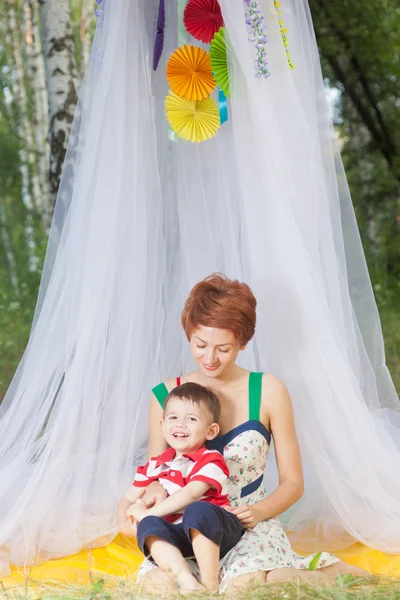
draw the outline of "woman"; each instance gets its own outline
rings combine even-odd
[[[207,386],[219,396],[222,408],[220,421],[221,435],[209,444],[223,453],[230,470],[229,488],[232,509],[248,530],[238,544],[221,562],[221,592],[229,587],[243,587],[250,583],[268,583],[295,577],[308,580],[322,579],[344,573],[367,574],[362,569],[350,567],[327,553],[305,559],[294,553],[277,517],[299,500],[303,493],[303,474],[290,397],[284,383],[271,374],[251,373],[235,364],[237,357],[254,335],[256,320],[256,299],[246,284],[230,280],[219,274],[214,274],[195,286],[187,299],[182,315],[182,322],[197,369],[177,379],[170,379],[154,388],[150,411],[149,457],[159,454],[167,448],[159,433],[163,402],[168,392],[178,384],[190,381]],[[263,490],[263,480],[271,438],[274,442],[279,475],[279,487],[269,495]],[[159,585],[164,588],[171,584],[167,576],[146,559],[139,572],[139,578],[149,589]],[[154,484],[146,502],[150,503],[162,497],[163,491]],[[316,571],[308,570],[311,562],[318,567]],[[198,576],[196,565],[192,563],[193,573]]]

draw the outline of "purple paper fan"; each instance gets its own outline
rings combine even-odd
[[[153,70],[156,71],[163,51],[164,43],[165,17],[165,0],[160,0],[159,11],[158,15],[156,36],[155,41],[153,63]]]

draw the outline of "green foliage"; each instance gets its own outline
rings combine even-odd
[[[330,86],[340,90],[336,114],[336,125],[342,144],[342,154],[370,273],[382,321],[388,361],[397,389],[400,389],[400,375],[398,366],[400,326],[400,225],[400,115],[399,107],[400,81],[400,9],[396,0],[361,0],[354,2],[347,0],[309,0],[322,61],[323,72]]]
[[[378,289],[378,301],[381,306],[379,306],[383,332],[385,341],[386,359],[387,365],[392,375],[397,391],[400,391],[400,363],[399,359],[400,353],[400,329],[399,304],[399,293],[397,293],[396,304],[391,302],[389,305],[383,305],[379,300],[381,291]],[[381,284],[375,284],[375,290],[379,285]]]
[[[40,272],[29,272],[29,250],[25,234],[27,211],[21,199],[21,184],[19,160],[20,141],[17,134],[18,124],[18,114],[10,92],[12,72],[8,64],[9,58],[5,47],[0,47],[0,196],[0,207],[7,229],[15,263],[15,272],[18,282],[18,292],[14,289],[10,277],[10,270],[5,247],[0,237],[0,402],[6,391],[26,345],[28,339],[40,278]],[[40,264],[43,261],[46,241],[39,214],[32,214],[32,223],[37,254]]]

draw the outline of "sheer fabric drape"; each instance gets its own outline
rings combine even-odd
[[[229,59],[232,81],[229,119],[212,141],[198,145],[169,142],[163,104],[168,90],[164,69],[167,58],[177,45],[176,3],[168,2],[164,56],[157,72],[152,72],[152,52],[158,4],[155,0],[105,0],[75,119],[56,207],[33,329],[26,351],[0,412],[0,564],[6,574],[9,562],[26,565],[109,542],[117,532],[114,511],[120,494],[132,479],[135,466],[145,453],[150,388],[164,378],[182,373],[192,365],[178,318],[190,286],[216,270],[248,282],[258,298],[258,332],[241,359],[242,366],[271,372],[285,380],[292,396],[306,473],[306,495],[284,519],[297,538],[297,547],[334,549],[356,539],[387,552],[400,552],[400,451],[397,443],[399,402],[385,364],[382,334],[345,177],[329,115],[310,15],[306,0],[281,1],[295,70],[289,70],[272,0],[261,1],[269,33],[268,58],[272,75],[266,80],[256,79],[244,16],[244,0],[220,0],[230,43]],[[274,485],[274,465],[267,486]]]

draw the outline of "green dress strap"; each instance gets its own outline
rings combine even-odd
[[[154,395],[158,401],[161,407],[164,409],[164,404],[167,397],[169,393],[167,388],[164,383],[161,383],[153,388],[152,387],[152,391]]]
[[[263,372],[250,372],[249,377],[249,420],[255,420],[260,421],[260,413],[262,390],[262,382]]]

